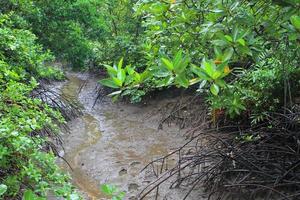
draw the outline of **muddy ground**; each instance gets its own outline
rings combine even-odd
[[[154,159],[164,155],[185,142],[183,135],[184,131],[174,124],[169,124],[169,126],[164,126],[163,130],[158,130],[159,123],[167,107],[178,100],[178,95],[172,94],[161,95],[155,98],[150,99],[145,103],[135,105],[123,102],[112,103],[109,98],[104,97],[93,106],[94,101],[96,97],[96,89],[99,78],[91,76],[90,74],[74,73],[68,73],[68,81],[52,86],[55,87],[65,96],[79,102],[83,107],[83,116],[77,118],[69,122],[70,132],[63,135],[64,143],[64,149],[60,152],[69,163],[72,169],[65,163],[60,161],[62,168],[72,176],[72,180],[75,185],[87,200],[107,199],[99,190],[101,184],[108,183],[116,185],[122,190],[126,192],[126,199],[135,199],[140,190],[153,179],[153,174],[147,170],[141,173],[141,169],[149,162]],[[161,187],[159,194],[158,199],[165,199],[174,200],[181,199],[185,196],[184,189],[176,189],[170,190],[166,187]],[[187,199],[196,200],[204,199],[198,194],[193,194]],[[149,199],[154,199],[154,194],[148,198]],[[169,161],[171,166],[175,159]]]

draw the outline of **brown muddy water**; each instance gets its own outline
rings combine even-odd
[[[64,162],[60,163],[63,169],[71,175],[74,184],[82,194],[86,200],[96,200],[107,199],[100,191],[101,184],[107,183],[117,185],[121,190],[126,192],[126,199],[135,199],[138,192],[151,180],[151,173],[145,172],[141,173],[141,169],[149,162],[168,153],[173,148],[177,147],[185,141],[182,135],[182,131],[176,126],[165,127],[162,131],[157,129],[159,121],[161,118],[161,108],[171,102],[177,100],[169,97],[151,100],[142,105],[134,105],[126,103],[111,103],[110,98],[104,98],[102,102],[98,102],[93,109],[92,107],[95,97],[95,89],[98,79],[87,74],[69,73],[68,76],[69,80],[64,83],[59,89],[62,94],[79,102],[84,107],[84,113],[82,117],[79,117],[69,122],[70,133],[64,134],[64,151],[61,152],[72,168],[72,169]],[[158,199],[182,199],[184,193],[179,190],[174,190],[162,189],[161,195]],[[201,198],[196,195],[194,199],[200,200]]]

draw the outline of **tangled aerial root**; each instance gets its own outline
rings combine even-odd
[[[31,95],[33,98],[37,98],[42,100],[45,104],[47,104],[51,107],[56,110],[59,110],[63,117],[68,121],[77,117],[81,115],[82,114],[82,110],[81,106],[70,98],[66,97],[55,91],[40,85],[38,88],[33,91]]]
[[[207,195],[207,199],[242,199],[251,200],[259,199],[272,200],[276,199],[289,200],[293,200],[300,199],[300,133],[299,129],[300,111],[289,111],[286,115],[278,114],[272,114],[274,123],[268,123],[269,127],[262,125],[250,128],[230,127],[229,126],[216,129],[202,130],[202,131],[194,129],[190,139],[186,144],[163,157],[153,161],[146,166],[145,169],[150,168],[156,176],[156,179],[143,189],[139,195],[139,199],[143,199],[151,193],[156,191],[156,199],[158,196],[159,187],[163,184],[170,183],[170,188],[181,187],[189,189],[184,198],[185,199],[197,188],[201,187]],[[171,168],[167,168],[168,159],[175,155],[177,156],[177,163]]]
[[[189,127],[198,127],[200,122],[201,123],[205,122],[206,118],[207,118],[206,105],[203,101],[203,99],[202,99],[197,96],[189,96],[186,98],[181,98],[177,101],[172,103],[164,108],[161,112],[163,113],[162,119],[161,119],[159,124],[158,129],[163,129],[163,125],[165,124],[169,125],[174,122],[182,129]]]
[[[82,115],[82,107],[76,102],[71,99],[73,98],[68,98],[53,90],[41,85],[32,92],[31,97],[40,99],[41,101],[49,106],[55,110],[57,110],[61,113],[65,120],[69,121],[81,115]],[[55,131],[50,127],[45,127],[41,130],[32,132],[31,135],[32,136],[40,135],[39,136],[51,138],[51,141],[47,141],[44,147],[44,151],[51,151],[57,156],[61,158],[67,162],[65,159],[60,156],[57,149],[57,145],[63,148],[63,141],[59,133]],[[67,132],[69,131],[68,126],[64,123],[60,123],[57,119],[53,118],[53,122],[58,125]]]

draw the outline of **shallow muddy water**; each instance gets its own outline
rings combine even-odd
[[[69,80],[64,83],[60,89],[62,94],[79,102],[84,108],[83,115],[69,122],[70,133],[63,136],[64,142],[64,149],[63,153],[71,168],[66,163],[62,162],[61,165],[63,169],[71,174],[73,183],[87,200],[107,199],[101,193],[99,189],[102,183],[107,183],[114,184],[127,193],[125,199],[135,199],[140,189],[149,183],[150,176],[148,172],[140,173],[141,169],[149,162],[168,153],[171,148],[177,147],[184,142],[181,132],[177,126],[166,127],[164,130],[158,130],[157,127],[160,119],[161,107],[170,102],[175,101],[173,98],[166,98],[151,100],[146,104],[140,105],[133,105],[125,103],[111,103],[109,98],[105,98],[99,102],[92,108],[95,97],[95,89],[98,79],[85,74],[71,73],[68,76]],[[164,195],[168,195],[172,199],[180,199],[180,192],[173,190],[166,190]],[[170,160],[170,165],[175,161]],[[162,195],[159,199],[163,199]]]

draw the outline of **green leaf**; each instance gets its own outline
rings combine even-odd
[[[294,16],[291,16],[290,20],[292,24],[296,29],[300,30],[300,16],[292,15]]]
[[[119,86],[115,84],[115,82],[110,78],[106,78],[108,79],[103,79],[99,81],[100,84],[105,86],[108,87],[118,89],[119,87]]]
[[[202,68],[203,68],[205,73],[210,77],[212,78],[214,73],[214,64],[212,62],[208,61],[207,61],[204,59],[202,63]]]
[[[238,39],[237,42],[243,46],[246,46],[246,43],[244,39],[242,38]]]
[[[111,77],[118,75],[117,74],[117,70],[116,69],[112,67],[107,65],[108,66],[105,66],[108,73]]]
[[[233,35],[233,41],[235,42],[237,40],[238,36],[238,28],[234,28]],[[226,36],[225,35],[225,37],[226,37]],[[231,40],[231,42],[232,42],[232,41]]]
[[[101,190],[104,194],[108,195],[112,195],[113,193],[113,186],[108,184],[104,184],[102,185],[101,186]]]
[[[173,63],[168,59],[166,58],[161,58],[163,64],[169,71],[173,71],[174,69]]]
[[[26,190],[23,196],[23,200],[36,200],[36,198],[34,197],[36,197],[34,193],[30,190]]]
[[[222,47],[227,45],[228,44],[227,41],[221,40],[217,39],[219,40],[213,40],[212,43],[213,44],[217,46],[222,46]]]
[[[180,86],[186,88],[189,86],[189,81],[185,76],[184,74],[179,74],[181,75],[177,75],[175,78],[175,83]]]
[[[127,67],[126,65],[126,70],[129,75],[133,75],[135,72],[135,71],[129,64]]]
[[[221,78],[222,72],[220,71],[215,71],[213,74],[212,79],[215,80],[219,78],[220,76]]]
[[[3,184],[1,184],[0,187],[0,196],[2,196],[7,190],[7,186]]]
[[[151,78],[152,74],[147,70],[145,70],[142,74],[141,72],[140,81],[143,82],[147,80],[147,79]]]
[[[121,70],[123,65],[123,58],[121,58],[118,64],[118,70]]]
[[[232,48],[227,48],[224,53],[222,57],[223,59],[223,61],[229,61],[227,60],[231,59],[232,55],[233,55],[234,49]]]
[[[123,84],[122,80],[121,80],[117,78],[113,77],[112,79],[116,86],[117,84],[118,87],[122,87],[123,85]]]
[[[173,63],[175,69],[180,63],[182,59],[182,50],[181,50],[179,51],[178,51],[173,60]]]
[[[222,52],[220,48],[216,47],[214,47],[214,53],[215,53],[217,58],[222,56]]]
[[[126,77],[126,73],[124,69],[119,69],[118,72],[117,76],[118,80],[122,81],[121,82],[121,87],[125,81]]]
[[[211,93],[216,96],[218,95],[219,91],[219,86],[215,84],[212,84],[210,88]]]
[[[175,74],[180,74],[184,72],[186,69],[189,63],[189,59],[188,57],[184,57],[179,63],[175,65],[174,63],[174,71],[177,73]]]
[[[203,71],[205,70],[195,65],[192,65],[191,71],[197,75],[200,79],[207,80],[211,80],[211,78]]]
[[[225,37],[227,41],[232,42],[233,42],[233,38],[231,36],[227,35],[223,36]]]
[[[215,82],[218,86],[223,87],[224,87],[226,86],[226,82],[222,79],[218,79],[216,80],[215,81]]]

